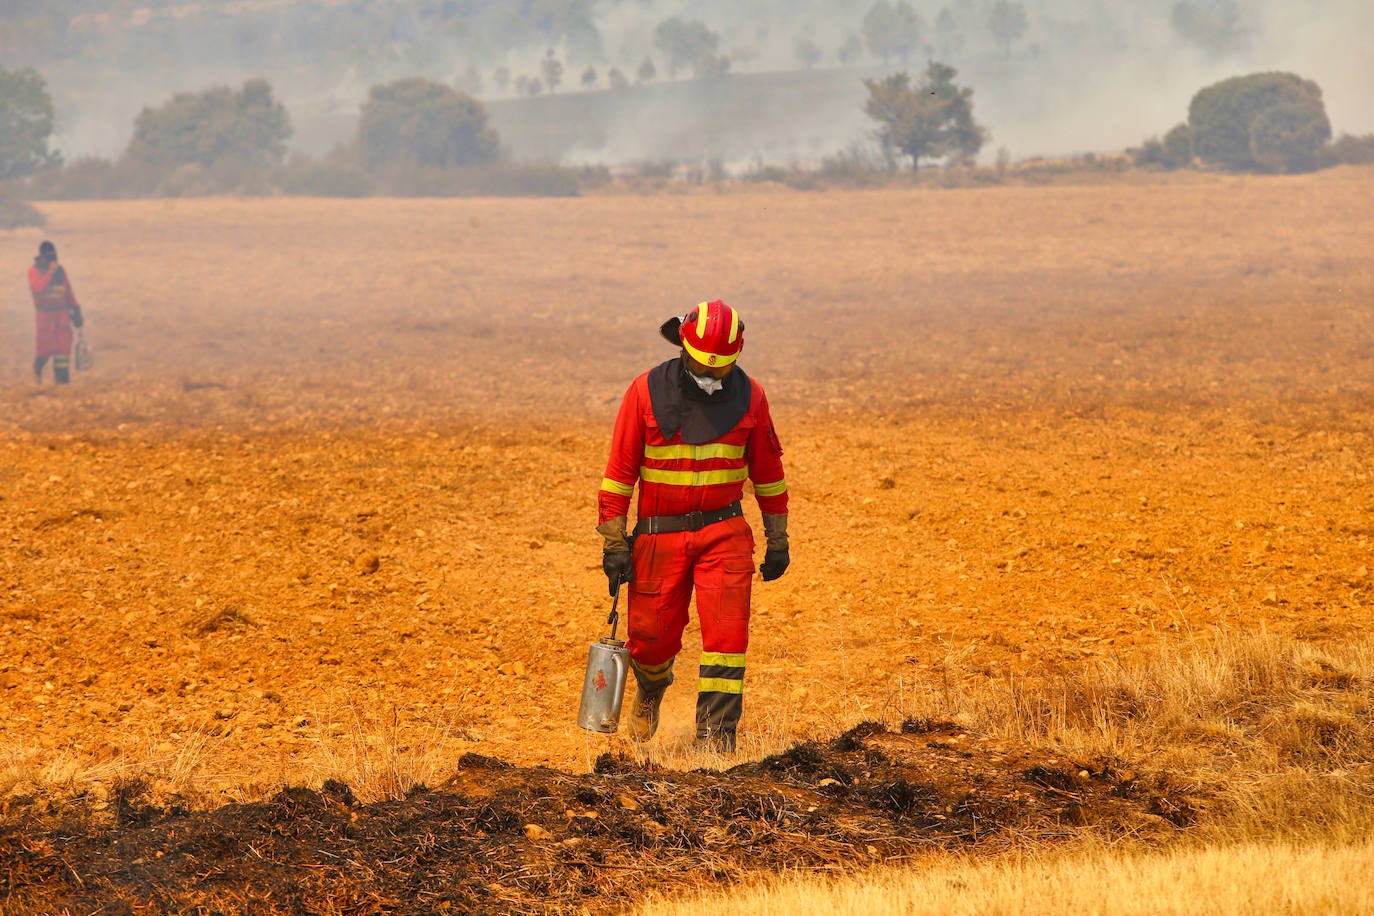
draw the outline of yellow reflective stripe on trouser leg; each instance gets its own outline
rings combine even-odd
[[[706,693],[741,694],[745,672],[746,653],[729,653],[709,651],[703,651],[700,656],[699,675],[699,692]]]
[[[631,659],[631,667],[635,674],[638,682],[645,687],[667,686],[673,682],[674,678],[673,671],[674,659],[670,659],[662,664],[650,666],[641,664]]]
[[[733,750],[738,723],[742,714],[743,681],[745,670],[743,653],[703,652],[696,709],[697,737],[725,738]]]
[[[700,656],[700,665],[704,666],[713,665],[741,668],[745,666],[746,653],[733,653],[707,652],[703,651]]]

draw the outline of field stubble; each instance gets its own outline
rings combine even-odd
[[[98,365],[65,391],[27,381],[30,319],[20,278],[0,330],[12,367],[0,396],[0,706],[7,804],[19,812],[49,792],[90,790],[98,813],[148,789],[198,805],[264,799],[280,787],[341,779],[365,803],[452,778],[463,753],[583,774],[603,752],[643,760],[623,741],[584,735],[572,723],[586,650],[609,610],[594,532],[594,501],[615,404],[633,374],[672,354],[653,330],[664,317],[712,295],[739,305],[749,327],[743,365],[768,387],[784,445],[793,498],[793,568],[778,583],[756,584],[743,759],[756,760],[869,719],[895,724],[963,680],[1046,682],[1223,628],[1335,645],[1368,634],[1372,345],[1374,172],[1346,168],[1303,178],[1224,178],[1149,186],[800,194],[770,192],[542,201],[181,201],[43,205],[87,312]],[[664,734],[649,760],[690,766],[691,690],[670,693]],[[0,254],[18,279],[40,236],[0,233]]]

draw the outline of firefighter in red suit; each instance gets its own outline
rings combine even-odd
[[[764,582],[779,578],[789,566],[788,494],[779,444],[764,389],[737,365],[745,328],[736,311],[721,300],[701,303],[680,318],[670,318],[659,331],[682,352],[633,380],[616,417],[610,454],[598,497],[599,533],[604,537],[603,564],[612,596],[628,581],[628,650],[637,686],[627,726],[635,740],[648,740],[657,729],[662,698],[674,678],[673,667],[688,620],[689,603],[695,593],[703,647],[699,671],[696,730],[698,744],[733,752],[742,708],[755,542],[741,505],[745,480],[750,481],[761,512],[767,544],[760,572]],[[628,509],[635,484],[639,492],[634,533],[627,536]]]
[[[39,252],[28,272],[28,279],[34,302],[36,322],[36,353],[33,367],[36,382],[42,383],[42,371],[50,357],[52,358],[54,383],[69,384],[73,329],[83,327],[83,317],[64,267],[58,263],[56,248],[50,240],[40,244]]]

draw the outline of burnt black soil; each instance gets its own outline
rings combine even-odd
[[[726,883],[763,872],[843,869],[913,860],[940,848],[976,848],[991,852],[1014,843],[1068,838],[1081,831],[1159,839],[1190,823],[1199,804],[1164,774],[1140,775],[1119,762],[1038,757],[978,738],[951,724],[912,720],[895,733],[868,722],[827,743],[804,742],[776,756],[718,771],[676,772],[603,754],[592,773],[574,775],[545,768],[522,768],[475,754],[466,755],[443,787],[415,789],[403,800],[361,805],[347,786],[331,780],[317,789],[289,786],[265,801],[201,811],[151,803],[138,782],[120,785],[109,817],[13,809],[0,835],[2,899],[5,912],[384,913],[537,913],[624,910],[653,889],[664,891]]]

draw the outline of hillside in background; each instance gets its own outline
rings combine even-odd
[[[525,98],[489,100],[485,103],[492,123],[516,160],[591,165],[649,161],[697,162],[715,160],[735,164],[813,160],[837,152],[867,136],[874,124],[862,113],[866,92],[862,80],[882,72],[875,68],[739,74],[723,79],[652,83],[619,90],[569,92]],[[356,110],[317,111],[295,111],[295,148],[316,156],[352,139],[359,119]]]
[[[1292,71],[1321,85],[1335,132],[1374,132],[1367,87],[1374,84],[1374,59],[1355,38],[1374,29],[1374,7],[1359,0],[1321,0],[1295,8],[1272,0],[1237,0],[1231,39],[1218,45],[1183,29],[1169,11],[1191,3],[1106,6],[1086,0],[1025,0],[1026,30],[1014,40],[996,42],[989,30],[988,0],[926,0],[913,4],[924,26],[919,43],[907,57],[877,53],[863,38],[863,20],[871,5],[819,0],[796,6],[770,0],[746,6],[625,0],[550,0],[526,5],[477,0],[403,0],[366,4],[326,0],[123,4],[60,0],[12,0],[0,25],[0,54],[9,66],[34,65],[50,83],[58,110],[57,146],[70,157],[119,155],[141,108],[163,104],[172,94],[263,76],[292,113],[296,150],[316,155],[348,137],[371,85],[416,75],[471,91],[488,104],[506,143],[518,159],[618,162],[661,158],[784,161],[835,153],[864,138],[862,73],[921,70],[930,57],[958,68],[961,82],[975,89],[975,114],[993,135],[982,156],[990,159],[1003,147],[1014,159],[1122,150],[1181,122],[1197,89],[1243,72]],[[720,86],[687,85],[690,66],[673,75],[654,30],[670,16],[699,20],[718,40],[715,53],[729,61],[729,76]],[[645,59],[653,60],[658,76],[645,86],[614,95],[576,92],[588,67],[597,72],[596,88],[605,88],[615,67],[633,84]],[[561,85],[529,99],[516,92],[519,79],[537,78],[550,51],[563,66]]]

